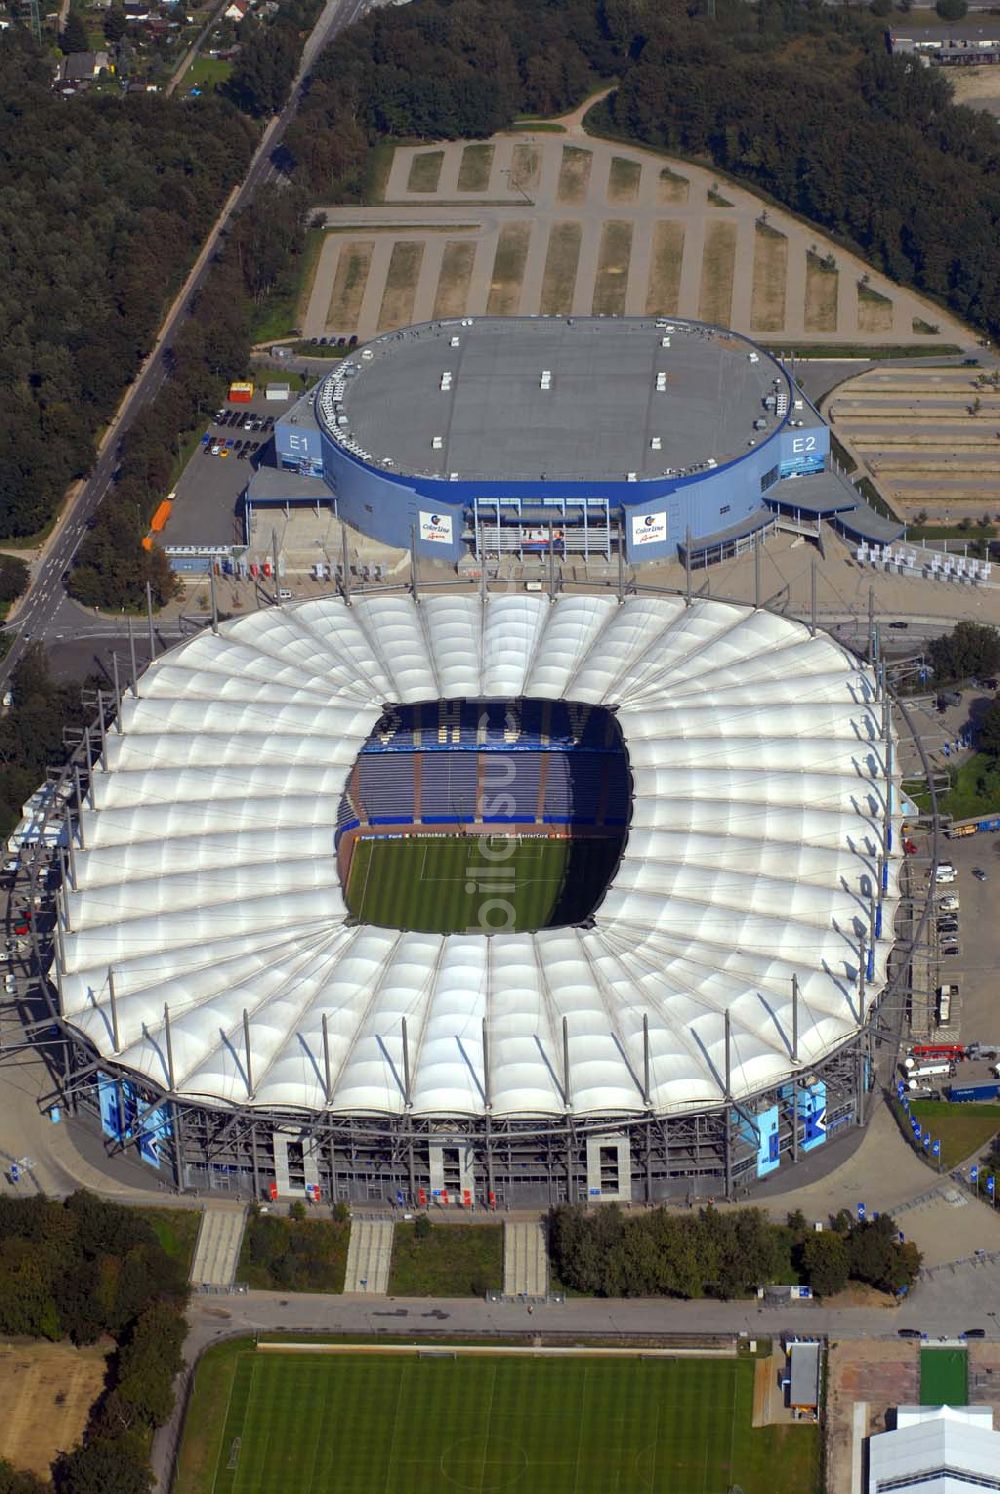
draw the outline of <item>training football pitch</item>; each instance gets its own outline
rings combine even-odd
[[[582,921],[593,909],[618,859],[622,838],[613,835],[582,838],[507,835],[408,835],[404,837],[379,836],[362,838],[355,844],[348,878],[347,901],[352,914],[362,923],[441,934],[461,932],[520,932]]]
[[[438,1494],[449,1489],[484,1494],[725,1494],[736,1484],[747,1494],[813,1494],[818,1486],[818,1429],[803,1425],[750,1429],[754,1361],[452,1357],[445,1348],[420,1356],[272,1354],[234,1346],[211,1352],[199,1372],[182,1450],[176,1494]],[[201,1404],[202,1376],[215,1354],[229,1369],[227,1409],[223,1381],[211,1382],[220,1404],[214,1422],[208,1404]],[[202,1435],[200,1457],[192,1457],[192,1440]]]

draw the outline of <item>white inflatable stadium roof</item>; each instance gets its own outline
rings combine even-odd
[[[174,1092],[210,1104],[373,1115],[405,1111],[402,1018],[407,1024],[414,1115],[475,1116],[539,1117],[643,1114],[644,1017],[648,1020],[651,1108],[674,1113],[720,1104],[725,1088],[725,1014],[729,1013],[731,1095],[738,1100],[816,1062],[856,1031],[861,990],[867,1005],[883,986],[898,893],[894,835],[880,940],[869,938],[887,795],[880,712],[870,672],[827,636],[768,613],[712,602],[644,598],[439,595],[418,603],[400,596],[319,599],[256,613],[205,632],[155,661],[126,700],[83,816],[75,886],[64,888],[63,968],[58,971],[64,1015],[105,1056],[169,1089],[164,1007],[168,1008]],[[625,855],[591,926],[515,934],[438,936],[351,924],[333,853],[338,806],[354,759],[386,703],[512,697],[561,698],[616,708],[629,753],[635,795]],[[798,1066],[791,1063],[792,976],[798,976]],[[867,984],[858,966],[861,933],[875,945]],[[563,1017],[568,1018],[569,1095],[563,1089]],[[243,1011],[249,1014],[250,1064],[245,1051]],[[487,1023],[489,1075],[484,1074],[483,1020]]]

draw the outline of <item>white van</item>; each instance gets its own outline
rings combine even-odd
[[[958,913],[960,906],[960,902],[958,894],[951,894],[943,896],[937,900],[937,907],[940,913]]]
[[[940,885],[954,883],[957,879],[957,873],[953,864],[946,862],[942,862],[937,864],[934,871],[934,881]]]

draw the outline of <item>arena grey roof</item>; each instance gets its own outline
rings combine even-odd
[[[754,430],[754,420],[777,421],[762,403],[778,382],[790,398],[788,379],[775,361],[737,334],[674,318],[476,318],[424,324],[385,335],[352,354],[321,386],[314,408],[336,439],[349,439],[366,459],[401,473],[477,479],[626,481],[630,472],[642,480],[733,460],[767,433]]]
[[[898,833],[888,862],[881,934],[870,923],[887,809],[887,766],[872,672],[828,636],[763,610],[667,597],[572,595],[554,600],[514,593],[488,596],[318,598],[254,613],[203,632],[155,661],[124,701],[82,814],[71,882],[62,887],[56,976],[64,1017],[103,1054],[176,1094],[215,1104],[342,1114],[401,1114],[409,1103],[415,1115],[551,1117],[683,1112],[721,1105],[728,1087],[736,1102],[813,1065],[850,1038],[885,981],[897,895]],[[338,808],[358,751],[387,703],[524,696],[615,708],[629,753],[634,805],[620,868],[590,924],[529,934],[434,935],[353,924],[343,896],[333,845]],[[404,1016],[412,1055],[412,1087],[402,1091]],[[562,1018],[566,1018],[571,1086],[562,1090]],[[650,1091],[642,1094],[644,1018],[649,1031]],[[867,979],[859,950],[870,940]]]

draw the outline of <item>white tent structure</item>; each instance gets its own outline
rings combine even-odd
[[[762,610],[673,598],[509,595],[316,599],[222,623],[156,660],[124,699],[80,815],[71,882],[63,888],[56,971],[63,1017],[101,1056],[187,1103],[289,1115],[532,1118],[687,1114],[746,1098],[812,1066],[856,1035],[885,981],[897,893],[899,831],[887,713],[870,670],[826,635]],[[439,936],[351,924],[333,853],[338,807],[355,757],[387,703],[519,697],[595,703],[616,710],[629,754],[634,800],[624,857],[591,925],[520,934]]]

